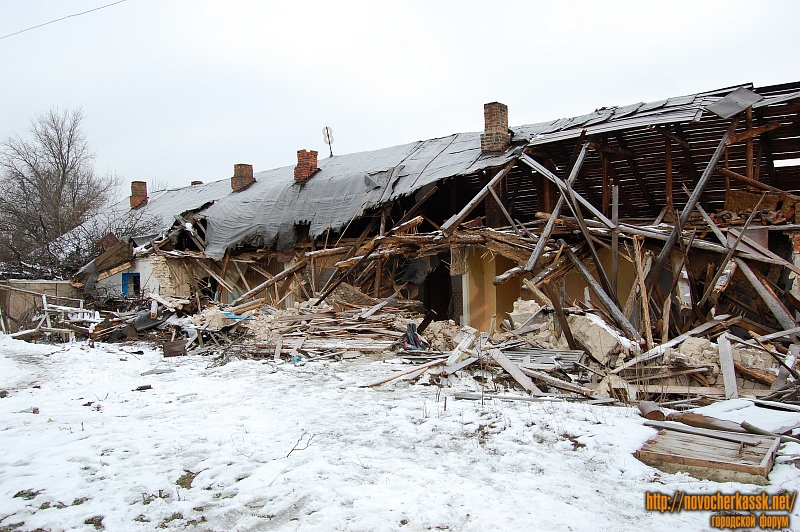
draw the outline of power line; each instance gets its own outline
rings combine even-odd
[[[118,1],[99,7],[82,12],[73,14],[25,29],[0,37],[0,40],[16,35],[38,28],[57,22],[70,18],[75,17],[99,10],[124,2],[128,0],[118,0]]]

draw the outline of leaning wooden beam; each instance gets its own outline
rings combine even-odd
[[[589,247],[591,255],[594,260],[596,269],[603,289],[611,301],[619,308],[619,303],[617,295],[613,290],[610,281],[597,252],[582,213],[581,209],[577,206],[576,195],[571,187],[567,184],[567,193],[571,201],[568,203],[575,216],[580,229]]]
[[[304,258],[289,268],[281,272],[247,292],[232,302],[231,305],[235,306],[261,291],[288,277],[298,271],[305,267],[307,263],[307,259]]]
[[[780,302],[775,294],[766,286],[761,281],[755,273],[745,261],[739,258],[735,258],[736,263],[747,279],[775,317],[779,324],[785,329],[792,329],[798,326],[798,325],[784,305]],[[792,335],[794,339],[798,335]]]
[[[780,262],[785,267],[800,275],[800,268],[791,262],[781,257],[751,238],[746,235],[744,235],[741,240],[750,247],[767,256]],[[729,228],[729,233],[737,237],[741,234],[744,234],[743,229],[735,228]]]
[[[531,380],[523,371],[519,366],[510,360],[498,349],[493,349],[489,351],[489,356],[514,378],[524,389],[533,395],[543,395],[543,393]]]
[[[200,266],[205,271],[218,282],[220,286],[224,287],[229,293],[233,292],[233,288],[218,274],[209,267],[203,263],[202,259],[194,259]]]
[[[305,255],[308,258],[316,258],[342,255],[350,251],[352,247],[345,246],[341,247],[338,247],[318,250],[306,252]]]
[[[653,265],[645,284],[648,290],[652,287],[678,239],[683,228],[687,223],[707,184],[712,174],[723,154],[728,140],[734,132],[738,123],[738,117],[731,124],[719,143],[706,168],[701,176],[685,206],[681,213],[678,224],[674,227],[672,232]]]
[[[722,245],[727,247],[727,239],[714,221],[710,217],[703,207],[698,203],[696,206],[697,209],[701,214],[704,220],[712,231],[720,241]]]
[[[717,171],[724,176],[741,182],[758,189],[774,192],[782,194],[787,194],[783,190],[749,178],[725,168],[718,168]]]
[[[529,165],[536,171],[540,173],[549,180],[556,184],[562,194],[568,193],[574,183],[566,183],[538,162],[524,154],[520,158],[521,161]],[[577,207],[577,203],[580,203],[608,228],[614,228],[613,223],[588,200],[573,191],[573,211]]]
[[[622,365],[609,372],[614,374],[643,362],[656,358],[664,354],[667,348],[672,347],[681,343],[688,338],[697,335],[701,334],[719,325],[723,324],[725,320],[732,316],[725,314],[716,317],[710,321],[703,324],[679,336],[648,351],[626,362]]]
[[[503,204],[502,200],[500,198],[493,188],[489,188],[489,192],[501,210],[501,211],[515,232],[521,236],[523,235],[520,229],[516,225],[513,219]]]
[[[609,297],[571,248],[565,245],[565,252],[570,260],[592,290],[595,293],[619,327],[623,330],[628,337],[638,342],[644,341],[639,333],[631,324],[626,317]]]
[[[549,287],[548,294],[549,298],[554,308],[556,316],[565,338],[566,338],[568,345],[571,350],[577,350],[579,349],[575,341],[561,303],[561,299],[559,291],[554,286],[550,285]]]
[[[525,271],[530,272],[535,268],[545,248],[547,241],[550,237],[563,207],[566,203],[566,198],[562,195],[557,202],[550,216],[530,257],[524,268]],[[572,184],[579,174],[588,149],[588,144],[584,144],[581,149],[572,168],[572,170],[566,182]],[[530,166],[530,162],[535,162],[524,153],[521,160]],[[533,165],[532,168],[537,169]]]
[[[620,232],[633,235],[638,235],[659,240],[666,241],[669,239],[669,235],[658,231],[632,226],[625,223],[619,223]],[[694,241],[691,236],[683,236],[682,239],[685,245],[691,244],[692,248],[704,250],[722,254],[726,254],[729,249],[725,246],[719,245],[703,240],[695,239]],[[779,264],[783,265],[783,262],[765,256],[752,254],[738,249],[735,255],[750,260],[772,264]],[[602,234],[606,235],[605,230]]]
[[[485,185],[473,199],[464,206],[459,213],[452,216],[441,225],[441,230],[444,235],[448,235],[465,220],[467,216],[473,211],[475,207],[489,195],[489,189],[493,187],[503,179],[511,170],[517,161],[515,157]]]
[[[743,226],[742,231],[738,236],[734,243],[730,246],[729,250],[711,281],[706,283],[706,289],[697,306],[701,307],[709,297],[716,284],[716,282],[725,270],[730,260],[742,239],[748,227],[754,218],[758,210],[758,208],[766,195],[766,193],[764,193],[759,200]]]

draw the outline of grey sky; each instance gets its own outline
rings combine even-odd
[[[508,104],[512,126],[581,114],[601,107],[647,101],[747,82],[763,85],[800,80],[800,1],[741,2],[479,2],[475,1],[343,2],[168,0],[129,0],[121,4],[0,40],[0,138],[27,129],[31,117],[52,107],[83,107],[87,137],[97,156],[97,170],[116,172],[127,181],[160,179],[175,186],[230,177],[234,163],[252,163],[256,171],[294,164],[297,149],[314,149],[327,156],[321,132],[325,125],[334,128],[334,154],[357,152],[482,128],[482,104],[497,100]],[[0,0],[0,35],[107,4],[113,0]]]

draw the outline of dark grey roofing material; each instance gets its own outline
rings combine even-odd
[[[480,169],[502,165],[512,158],[512,153],[485,155],[480,152],[480,133],[462,133],[445,137],[377,150],[322,159],[318,163],[320,169],[304,185],[294,182],[292,166],[255,173],[256,182],[246,190],[225,196],[201,213],[207,219],[206,256],[221,259],[227,249],[245,241],[270,247],[277,237],[280,250],[294,246],[295,224],[309,223],[309,236],[314,238],[324,234],[327,229],[341,230],[353,219],[381,205],[411,194],[428,185],[449,177],[470,174]]]

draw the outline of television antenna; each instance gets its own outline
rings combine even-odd
[[[326,126],[322,130],[324,142],[329,146],[330,153],[330,157],[333,157],[332,148],[332,144],[334,140],[332,130],[331,128]]]

